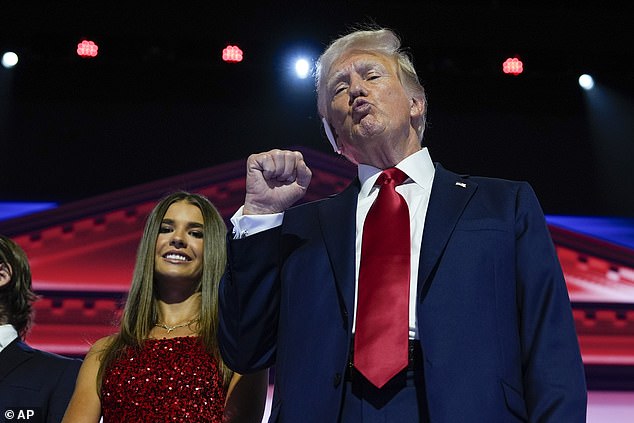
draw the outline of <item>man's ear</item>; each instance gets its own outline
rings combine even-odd
[[[0,263],[0,287],[1,287],[9,283],[11,279],[12,275],[12,271],[11,266],[5,263]]]
[[[423,116],[425,112],[425,105],[424,101],[420,98],[414,97],[412,97],[410,101],[410,117],[413,118],[417,118]]]

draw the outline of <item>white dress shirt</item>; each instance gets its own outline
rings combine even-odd
[[[418,270],[423,230],[434,174],[434,166],[426,147],[418,152],[409,156],[395,166],[409,176],[403,184],[396,187],[396,191],[404,198],[408,205],[410,218],[411,246],[410,271],[409,326],[409,339],[418,339],[416,319],[416,302],[418,275]],[[382,170],[368,165],[360,164],[358,168],[358,175],[362,185],[359,193],[357,209],[356,237],[355,288],[355,320],[353,324],[353,333],[355,329],[358,286],[358,279],[360,264],[363,225],[368,212],[378,195],[379,189],[375,184]]]
[[[0,352],[2,352],[6,346],[15,340],[18,336],[16,329],[10,324],[0,325]]]
[[[395,189],[403,196],[408,205],[410,217],[411,245],[411,266],[409,312],[409,339],[418,339],[416,319],[416,300],[418,276],[418,270],[424,224],[432,186],[435,168],[426,147],[411,155],[395,166],[408,175],[408,179]],[[363,164],[358,166],[358,176],[361,183],[361,187],[358,198],[356,225],[355,289],[355,306],[353,326],[353,333],[356,323],[356,306],[363,223],[372,204],[378,195],[378,188],[374,184],[382,170]],[[283,220],[283,213],[260,215],[242,215],[243,206],[229,219],[233,225],[233,232],[234,238],[242,238],[281,225]]]

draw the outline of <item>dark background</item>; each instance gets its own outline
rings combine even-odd
[[[183,1],[129,2],[57,1],[37,2],[0,0],[0,53],[10,49],[21,54],[18,66],[9,70],[0,67],[0,201],[15,200],[69,202],[247,157],[251,152],[301,145],[327,153],[331,151],[319,125],[312,78],[300,81],[291,75],[292,59],[302,50],[316,59],[327,43],[357,23],[372,23],[395,29],[414,57],[414,62],[429,97],[428,124],[424,140],[434,160],[457,172],[526,180],[533,185],[547,214],[634,216],[634,129],[632,105],[634,90],[633,16],[626,7],[604,2],[492,1],[348,1],[244,2],[193,2]],[[90,61],[76,56],[75,47],[85,37],[98,43],[100,55]],[[517,54],[525,64],[525,73],[515,77],[501,73],[501,62]],[[221,50],[228,44],[238,44],[246,57],[239,65],[221,62]],[[594,75],[598,87],[589,95],[578,88],[577,77],[584,72]]]

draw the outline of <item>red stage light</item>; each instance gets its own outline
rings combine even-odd
[[[243,51],[237,46],[228,45],[225,49],[223,49],[222,55],[222,59],[227,62],[241,62],[243,59]]]
[[[98,45],[93,42],[94,41],[84,40],[77,45],[77,53],[80,57],[87,58],[91,58],[97,56],[98,52]]]
[[[519,59],[515,57],[516,58],[508,58],[503,64],[503,72],[507,74],[518,75],[522,73],[523,71],[523,64]]]

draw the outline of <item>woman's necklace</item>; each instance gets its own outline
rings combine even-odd
[[[166,329],[168,334],[172,332],[173,330],[191,325],[192,323],[196,322],[200,319],[198,318],[194,318],[184,323],[171,326],[168,325],[163,323],[155,323],[155,326],[160,327]]]

